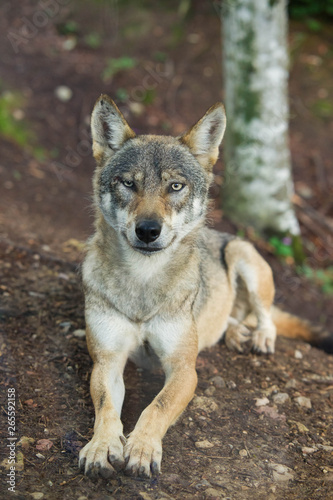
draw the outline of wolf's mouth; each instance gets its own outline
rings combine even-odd
[[[141,253],[146,254],[146,255],[155,253],[160,251],[164,249],[165,248],[156,248],[144,247],[132,246],[133,249],[138,251]]]

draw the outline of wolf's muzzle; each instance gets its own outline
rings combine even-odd
[[[136,225],[135,233],[138,239],[144,243],[148,244],[156,240],[160,235],[162,228],[161,224],[155,220],[144,220],[140,222]]]

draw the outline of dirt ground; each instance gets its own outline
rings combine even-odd
[[[32,140],[21,146],[1,136],[0,181],[0,284],[1,420],[0,489],[4,498],[87,499],[180,499],[184,498],[267,499],[328,499],[333,497],[333,357],[306,344],[278,339],[276,355],[269,357],[230,353],[222,343],[200,354],[197,365],[199,383],[194,400],[164,440],[162,474],[149,480],[135,479],[120,473],[114,480],[93,483],[77,470],[78,451],[92,436],[93,409],[89,391],[91,364],[84,337],[83,303],[79,267],[82,256],[82,243],[93,229],[90,203],[92,163],[89,133],[89,114],[97,96],[104,91],[115,97],[125,115],[138,133],[179,133],[202,115],[211,104],[223,98],[221,67],[220,26],[215,3],[193,2],[193,10],[184,18],[177,10],[178,2],[168,2],[169,7],[136,7],[128,2],[69,2],[56,13],[43,18],[35,1],[23,0],[19,6],[7,1],[0,5],[1,59],[1,92],[17,92],[16,118],[29,125]],[[324,270],[333,263],[332,233],[329,229],[333,214],[333,133],[332,27],[324,24],[319,34],[310,32],[300,23],[292,23],[290,31],[291,63],[290,99],[291,107],[290,140],[296,191],[303,206],[298,209],[307,261],[313,268]],[[277,287],[276,299],[283,307],[333,331],[332,296],[275,257],[267,244],[247,229],[246,233],[272,265]],[[163,384],[163,374],[146,372],[128,364],[125,374],[127,392],[123,413],[126,433],[132,429],[139,415]],[[8,489],[8,394],[16,394],[16,493]],[[218,203],[219,190],[223,177],[223,166],[219,161],[212,193],[215,203],[210,218],[215,227],[236,233],[239,229],[224,218]],[[126,56],[136,59],[136,65],[105,80],[102,76],[108,59]],[[73,93],[66,103],[55,94],[57,87],[66,85]],[[96,31],[102,36],[96,47]]]

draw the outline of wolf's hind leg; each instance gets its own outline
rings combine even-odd
[[[225,256],[228,268],[229,279],[233,280],[233,286],[237,287],[237,281],[240,277],[247,290],[250,307],[257,320],[257,325],[252,335],[252,344],[254,352],[273,353],[275,348],[276,329],[271,316],[271,307],[273,302],[275,290],[271,268],[250,243],[239,240],[232,240],[227,246],[225,250]]]

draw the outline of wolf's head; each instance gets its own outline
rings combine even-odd
[[[102,95],[97,101],[93,110],[91,123],[93,142],[93,153],[97,163],[97,168],[94,180],[94,192],[96,205],[101,211],[106,221],[130,247],[144,255],[151,255],[175,245],[202,222],[206,212],[208,191],[212,175],[212,169],[218,157],[218,149],[223,137],[226,121],[223,105],[218,103],[211,107],[203,117],[186,133],[178,138],[148,135],[136,136],[115,104],[108,96]]]

